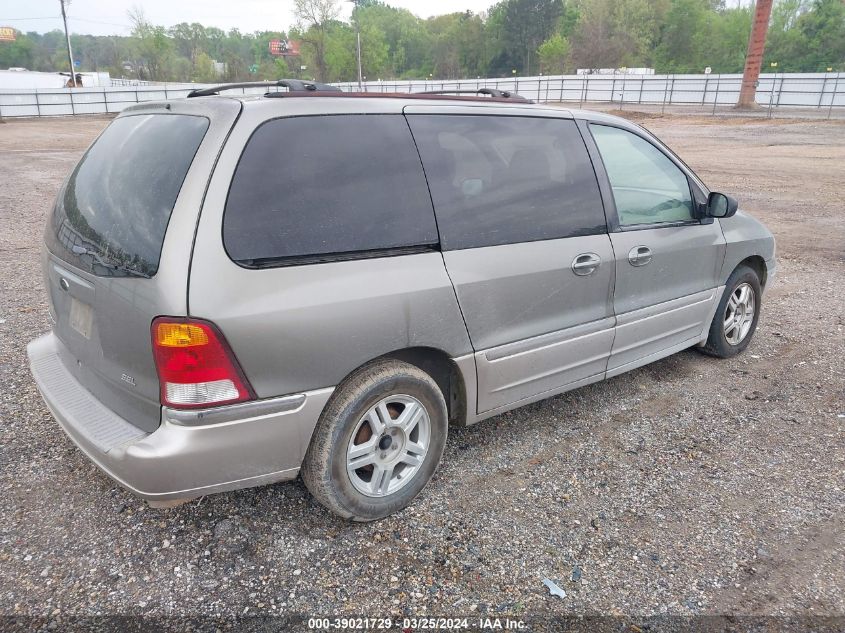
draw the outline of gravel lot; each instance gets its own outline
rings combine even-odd
[[[311,500],[300,482],[207,497],[170,510],[152,510],[101,474],[63,434],[41,401],[26,365],[25,343],[49,328],[38,249],[46,215],[62,179],[108,119],[94,118],[13,121],[0,125],[0,520],[0,614],[60,618],[104,614],[227,616],[261,614],[398,616],[404,614],[522,616],[735,614],[789,616],[845,616],[845,234],[842,203],[845,169],[845,123],[639,116],[642,122],[678,151],[712,188],[735,193],[744,208],[765,221],[778,238],[779,277],[768,292],[755,340],[742,356],[724,362],[687,351],[630,373],[451,433],[442,469],[411,509],[375,524],[353,525],[335,518]],[[568,593],[565,599],[549,595],[542,578],[553,578]]]

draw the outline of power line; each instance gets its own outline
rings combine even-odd
[[[99,24],[126,27],[130,29],[131,25],[126,23],[119,23],[88,19],[87,18],[71,17],[69,16],[68,20],[75,21],[79,21]]]
[[[37,17],[15,18],[0,18],[0,22],[23,21],[41,20],[54,19],[59,19],[60,16],[46,16],[42,17]]]
[[[131,25],[124,23],[109,22],[73,16],[69,16],[66,18],[70,21],[77,21],[93,23],[106,25],[126,27],[130,27]],[[55,16],[32,17],[20,18],[0,18],[0,22],[29,21],[57,20],[61,19],[61,16],[57,15]]]

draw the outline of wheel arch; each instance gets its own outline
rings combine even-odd
[[[739,262],[730,273],[731,275],[738,268],[744,265],[755,271],[760,281],[761,288],[765,288],[768,275],[767,267],[764,259],[759,255],[751,255]]]
[[[393,359],[405,362],[415,366],[429,374],[440,388],[446,402],[450,423],[464,425],[467,417],[467,385],[463,373],[451,356],[443,350],[437,348],[421,346],[416,346],[392,351],[379,357]]]
[[[450,424],[465,425],[468,418],[468,389],[467,380],[474,380],[475,376],[464,376],[464,372],[455,360],[446,351],[434,347],[422,346],[413,346],[394,350],[373,358],[361,364],[347,374],[338,384],[338,387],[349,380],[365,367],[380,360],[389,359],[405,362],[419,368],[430,376],[439,387],[446,403]]]

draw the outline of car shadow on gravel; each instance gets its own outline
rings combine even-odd
[[[512,473],[511,457],[524,453],[531,459],[537,452],[537,444],[554,437],[581,441],[591,433],[600,433],[602,424],[614,422],[620,405],[623,413],[628,409],[620,401],[638,395],[640,384],[681,384],[705,364],[717,364],[715,360],[690,350],[683,352],[617,377],[580,388],[488,419],[468,427],[452,426],[441,466],[429,485],[414,502],[417,511],[425,511],[426,505],[438,497],[451,495],[468,484],[477,485],[503,471]],[[312,499],[301,478],[292,481],[207,496],[170,509],[147,509],[149,513],[167,518],[204,523],[209,514],[217,517],[231,514],[250,515],[255,522],[253,529],[261,530],[261,516],[269,517],[264,529],[282,523],[289,529],[304,536],[312,536],[322,530],[329,532],[369,529],[366,524],[350,522],[336,516]],[[402,511],[393,519],[389,518],[382,521],[401,520]],[[666,408],[670,403],[664,398],[660,406]],[[566,450],[566,445],[558,445],[560,451]]]

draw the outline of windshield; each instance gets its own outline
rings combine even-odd
[[[121,117],[112,122],[82,158],[59,194],[46,236],[48,246],[56,255],[82,269],[102,276],[153,276],[157,270],[167,224],[188,169],[208,127],[207,118],[193,116],[156,114]]]

